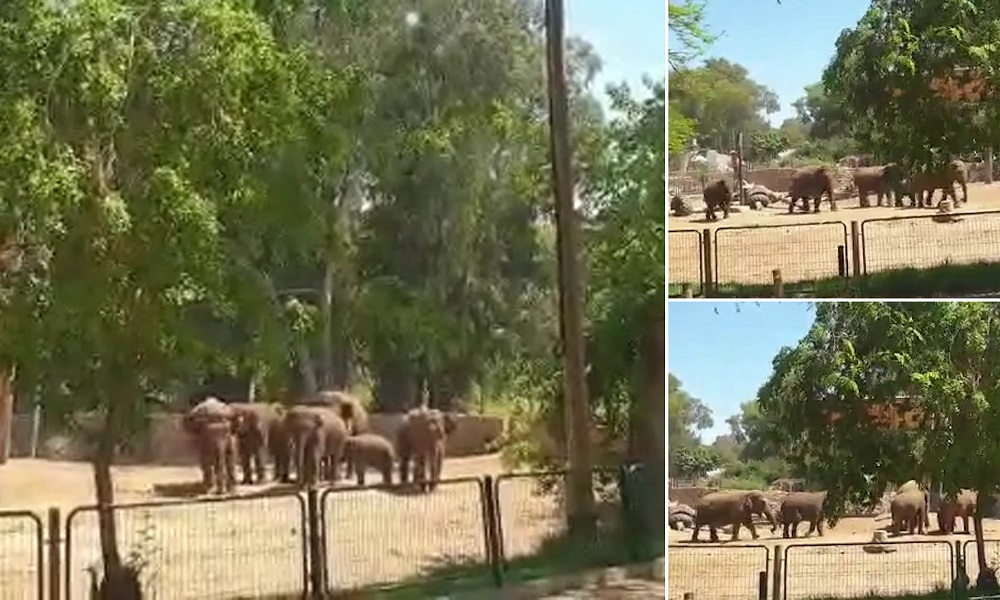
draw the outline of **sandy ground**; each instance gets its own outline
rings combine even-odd
[[[864,259],[868,272],[908,267],[928,267],[947,263],[967,263],[1000,258],[1000,213],[961,218],[960,213],[995,210],[1000,212],[1000,184],[989,185],[978,183],[968,185],[969,202],[956,210],[960,218],[956,223],[940,223],[931,219],[935,209],[878,207],[862,208],[857,198],[838,201],[838,211],[831,213],[828,202],[823,203],[819,214],[797,212],[790,215],[784,203],[757,212],[742,206],[740,214],[732,213],[729,218],[707,223],[703,212],[686,217],[668,217],[670,282],[699,282],[699,237],[693,231],[725,229],[714,236],[718,261],[714,262],[720,283],[768,284],[772,282],[772,270],[778,268],[786,282],[838,276],[838,246],[845,246],[848,261],[852,261],[849,237],[851,221],[905,217],[915,218],[868,222],[862,229]]]
[[[248,598],[303,590],[303,503],[295,494],[259,496],[267,486],[240,486],[237,498],[218,503],[164,498],[160,493],[165,489],[185,487],[201,479],[195,467],[116,467],[116,502],[150,502],[147,506],[118,511],[119,533],[123,553],[138,551],[149,563],[144,578],[155,599],[183,599]],[[332,587],[343,588],[399,581],[451,562],[486,560],[479,485],[469,480],[443,484],[434,494],[418,496],[359,489],[348,483],[324,495],[329,574]],[[71,598],[86,598],[87,568],[100,557],[95,513],[87,510],[70,515],[73,507],[94,502],[91,472],[88,464],[16,459],[0,468],[0,511],[29,510],[44,518],[48,507],[60,507],[64,523],[70,518],[69,567]],[[506,479],[499,490],[507,557],[532,552],[543,539],[561,527],[560,507],[553,497],[539,494],[532,478]],[[37,592],[36,525],[28,517],[0,516],[0,600],[29,598]],[[443,475],[449,479],[503,473],[498,455],[447,460]]]
[[[858,598],[870,594],[898,595],[931,591],[938,587],[950,587],[953,576],[952,571],[954,541],[960,541],[968,564],[967,574],[974,581],[979,572],[973,535],[938,536],[936,515],[932,514],[930,533],[925,535],[906,535],[891,539],[893,552],[873,554],[862,549],[871,541],[874,530],[888,526],[888,518],[852,518],[843,520],[821,538],[815,535],[808,539],[783,540],[780,529],[772,534],[766,526],[757,528],[760,538],[754,542],[744,529],[739,542],[729,542],[730,534],[720,532],[721,545],[708,543],[708,532],[704,527],[698,537],[705,542],[690,543],[691,531],[669,531],[670,546],[668,553],[669,597],[681,599],[685,592],[693,592],[698,600],[749,600],[757,598],[759,572],[767,570],[768,584],[772,590],[773,562],[778,544],[787,547],[785,574],[786,598],[790,600],[820,597]],[[1000,521],[987,519],[984,523],[988,562],[1000,562]],[[805,535],[805,526],[800,526],[799,536]]]

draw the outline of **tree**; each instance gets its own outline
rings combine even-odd
[[[776,95],[770,90],[752,80],[744,67],[721,58],[710,58],[700,67],[675,71],[671,73],[670,97],[671,107],[677,106],[683,115],[695,120],[697,124],[697,137],[699,145],[720,148],[730,147],[737,132],[767,131],[770,127],[762,115],[776,112],[780,107]]]
[[[838,38],[836,54],[823,75],[823,85],[827,95],[838,98],[855,137],[880,156],[921,166],[941,165],[952,158],[997,138],[1000,105],[982,93],[995,83],[992,75],[1000,51],[993,42],[1000,31],[1000,15],[995,7],[965,2],[942,3],[926,0],[875,1],[854,29],[845,30]]]
[[[694,0],[681,1],[673,0],[668,3],[668,29],[675,39],[668,47],[668,61],[672,70],[679,69],[704,52],[715,39],[705,28],[705,2]]]
[[[17,284],[4,318],[3,337],[7,357],[46,401],[48,414],[57,417],[95,410],[101,421],[85,428],[96,437],[93,454],[106,597],[131,598],[131,578],[119,552],[113,516],[114,491],[110,468],[118,448],[147,410],[147,398],[181,380],[196,380],[209,368],[231,362],[210,326],[255,303],[258,293],[247,294],[245,271],[231,265],[244,263],[269,218],[298,211],[295,201],[267,193],[282,151],[298,139],[303,108],[297,56],[282,53],[257,15],[227,3],[166,5],[106,0],[89,0],[55,8],[46,3],[20,2],[0,12],[5,34],[0,59],[6,77],[0,104],[6,112],[0,134],[5,148],[19,148],[0,162],[8,170],[4,180],[30,184],[4,187],[4,202],[13,207],[10,227],[18,239],[45,247],[44,277],[29,271]]]
[[[989,433],[1000,425],[1000,385],[993,366],[1000,357],[1000,307],[979,303],[859,303],[818,305],[816,323],[796,347],[783,349],[775,358],[773,373],[758,395],[761,413],[774,424],[773,432],[785,455],[810,478],[828,490],[832,514],[837,515],[847,502],[873,503],[880,498],[889,482],[931,477],[951,495],[963,487],[975,488],[984,499],[1000,489],[1000,443]],[[975,521],[977,547],[983,552],[982,504],[978,506]],[[985,577],[993,577],[982,553],[979,566]]]
[[[701,443],[697,432],[713,426],[711,411],[701,400],[693,397],[683,389],[680,380],[671,373],[668,380],[668,433],[671,449],[697,445]]]

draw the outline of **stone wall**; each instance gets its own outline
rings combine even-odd
[[[196,465],[197,460],[188,436],[181,427],[181,415],[174,413],[155,413],[150,416],[147,434],[122,453],[120,463],[167,465]],[[447,444],[447,455],[455,457],[484,454],[495,451],[505,431],[505,423],[502,418],[473,415],[458,415],[456,429],[449,438]],[[80,435],[68,435],[56,433],[44,436],[39,449],[39,457],[62,460],[87,460],[87,446]],[[393,440],[404,416],[400,414],[370,414],[372,431]],[[17,422],[27,421],[27,426],[15,429],[27,435],[15,434],[15,456],[28,456],[30,444],[30,418],[19,418]]]

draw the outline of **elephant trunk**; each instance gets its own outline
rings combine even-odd
[[[778,527],[778,522],[769,504],[765,501],[763,508],[763,513],[766,518],[771,526],[771,532],[775,533]]]

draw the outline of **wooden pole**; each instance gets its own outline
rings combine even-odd
[[[546,0],[547,59],[552,179],[554,189],[559,272],[560,324],[564,381],[564,412],[569,471],[569,493],[566,498],[567,522],[571,533],[589,534],[596,531],[596,509],[593,493],[593,460],[589,441],[590,421],[588,394],[585,377],[583,338],[583,309],[577,233],[578,219],[574,206],[574,181],[572,170],[567,93],[565,75],[564,34],[564,8],[562,0]]]
[[[13,406],[14,402],[13,385],[15,373],[13,367],[6,366],[0,370],[0,465],[4,464],[10,459],[13,423]]]
[[[685,298],[693,298],[693,289],[690,283],[682,284],[682,296]]]
[[[784,298],[784,291],[782,274],[780,269],[774,269],[772,272],[774,293],[776,298]]]

